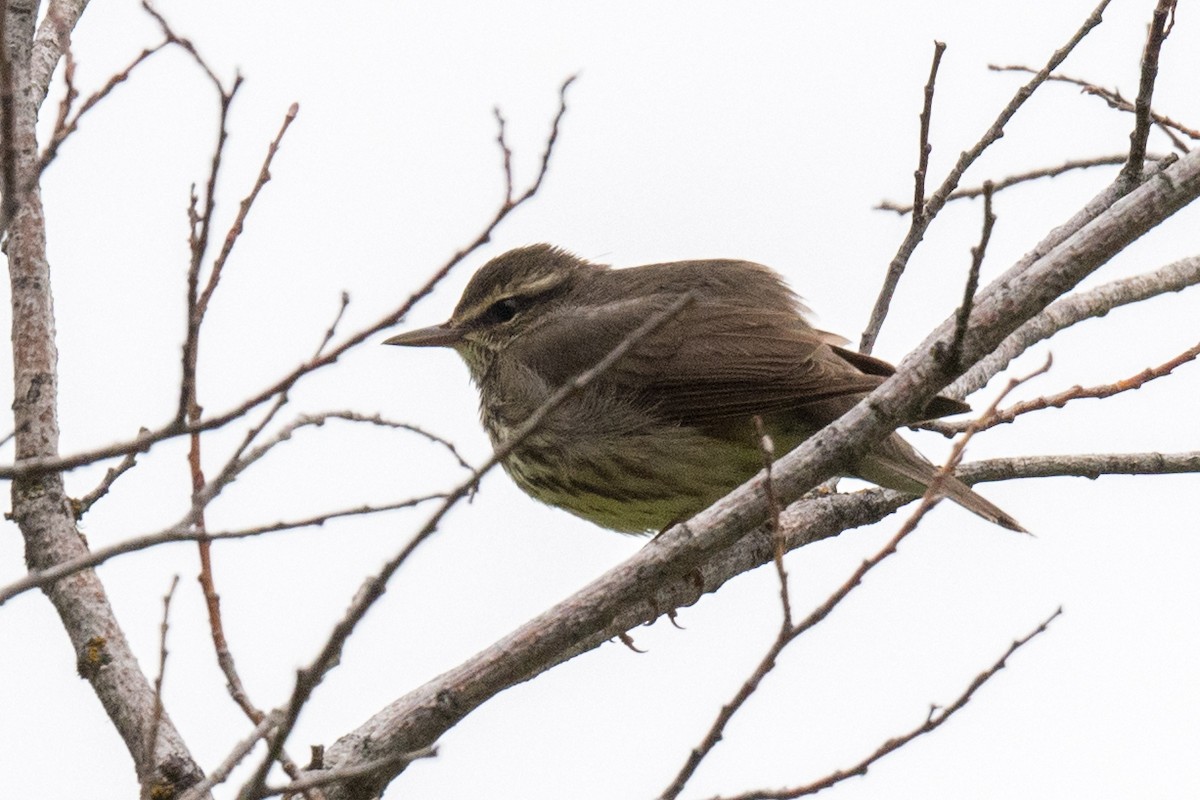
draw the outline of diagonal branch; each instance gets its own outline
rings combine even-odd
[[[982,359],[948,387],[946,394],[958,398],[964,397],[979,389],[1017,357],[1034,345],[1049,338],[1058,332],[1085,320],[1105,316],[1113,309],[1200,284],[1200,256],[1192,256],[1172,263],[1152,272],[1111,282],[1085,292],[1067,295],[1027,321],[1003,341],[999,347]]]

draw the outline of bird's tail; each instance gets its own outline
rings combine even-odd
[[[878,485],[910,493],[924,493],[936,474],[937,468],[897,434],[893,434],[878,447],[859,461],[856,471],[859,476]],[[1025,533],[1029,532],[1011,516],[953,476],[946,476],[940,486],[941,494],[983,518],[1010,530]]]

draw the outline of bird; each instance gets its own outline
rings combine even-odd
[[[845,339],[812,326],[808,309],[773,269],[753,262],[728,259],[689,260],[620,268],[594,263],[550,244],[535,244],[507,251],[486,263],[470,279],[448,322],[388,337],[388,345],[453,348],[464,361],[480,396],[480,420],[497,449],[558,389],[598,363],[637,328],[688,294],[690,301],[579,390],[569,395],[503,457],[500,465],[520,488],[531,497],[617,532],[651,534],[691,518],[763,469],[762,444],[756,417],[779,453],[790,450],[850,409],[895,371],[888,362],[844,348]],[[904,493],[923,494],[938,469],[898,434],[894,432],[849,467],[848,474]],[[940,494],[993,523],[1015,531],[1025,530],[1014,518],[951,475],[940,484]],[[964,402],[938,395],[912,423],[971,410]]]

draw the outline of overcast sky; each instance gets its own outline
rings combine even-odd
[[[301,106],[215,299],[201,347],[200,402],[216,412],[272,382],[313,351],[348,290],[347,332],[384,315],[483,227],[503,194],[493,106],[503,109],[519,183],[533,177],[564,78],[579,73],[544,190],[414,311],[404,328],[445,320],[474,268],[510,247],[544,240],[617,267],[683,258],[736,257],[772,265],[807,300],[820,326],[857,340],[908,220],[871,207],[911,197],[920,104],[935,39],[947,42],[934,109],[932,183],[978,138],[1024,78],[987,71],[988,63],[1042,65],[1091,12],[1092,0],[825,4],[796,2],[184,3],[156,4],[226,80],[242,74],[218,202],[226,226],[291,102]],[[696,777],[688,798],[803,782],[844,766],[922,720],[1061,604],[1066,613],[945,727],[825,795],[831,798],[1180,798],[1200,786],[1197,476],[1026,481],[981,489],[1038,535],[1013,536],[947,503],[817,631],[790,650]],[[106,443],[169,420],[178,397],[189,185],[204,180],[216,129],[216,96],[179,50],[158,54],[87,117],[43,182],[60,351],[64,453]],[[632,632],[643,656],[612,642],[491,701],[443,738],[438,758],[415,764],[385,795],[392,798],[650,798],[661,792],[768,644],[779,619],[775,573],[758,569],[680,613],[681,631],[664,622]],[[644,541],[605,531],[528,499],[497,471],[392,582],[301,719],[288,750],[303,764],[310,744],[330,744],[393,699],[448,669],[636,552]],[[214,548],[229,640],[253,699],[264,708],[281,703],[360,584],[420,526],[421,509]],[[69,643],[44,596],[30,592],[0,609],[0,797],[133,798],[132,762],[76,668]],[[246,475],[209,510],[210,529],[230,528],[436,490],[462,477],[445,452],[397,432],[332,425],[302,436]],[[111,561],[99,573],[148,674],[157,660],[161,598],[175,573],[183,576],[172,612],[166,707],[203,767],[210,770],[251,727],[228,698],[207,638],[193,545],[177,545]],[[368,346],[294,392],[295,411],[346,408],[406,420],[453,439],[473,464],[490,453],[464,366],[452,352]],[[1196,449],[1200,366],[1131,394],[1035,414],[973,441],[967,459],[1016,454]],[[1054,371],[1020,391],[1029,396],[1125,378],[1196,343],[1200,292],[1194,289],[1081,325],[1016,362],[1014,375],[1033,369],[1053,349]],[[1124,150],[1132,121],[1068,86],[1046,86],[964,182]],[[981,222],[979,203],[950,206],[911,262],[875,354],[896,362],[954,310]],[[83,522],[90,543],[99,546],[162,527],[184,514],[190,493],[181,442],[160,445]],[[997,275],[1110,181],[1116,170],[1097,168],[1002,193],[983,280]],[[75,32],[76,84],[87,95],[160,35],[133,0],[96,0]],[[1062,71],[1134,96],[1150,0],[1118,0]],[[789,555],[794,605],[805,612],[896,531],[898,516]],[[1155,106],[1177,120],[1199,124],[1200,28],[1183,12],[1163,54]],[[1196,252],[1200,210],[1191,208],[1128,249],[1087,284],[1140,273]],[[24,555],[15,525],[0,535],[0,584],[22,575]],[[72,495],[89,492],[108,464],[68,476]],[[229,432],[205,445],[213,466],[239,436]],[[934,458],[947,450],[939,436],[906,434]],[[969,399],[985,407],[1000,381]]]

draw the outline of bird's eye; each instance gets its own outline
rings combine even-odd
[[[483,319],[487,322],[493,324],[501,324],[509,321],[522,309],[523,305],[517,298],[512,297],[508,297],[499,300],[492,304],[483,315]]]

